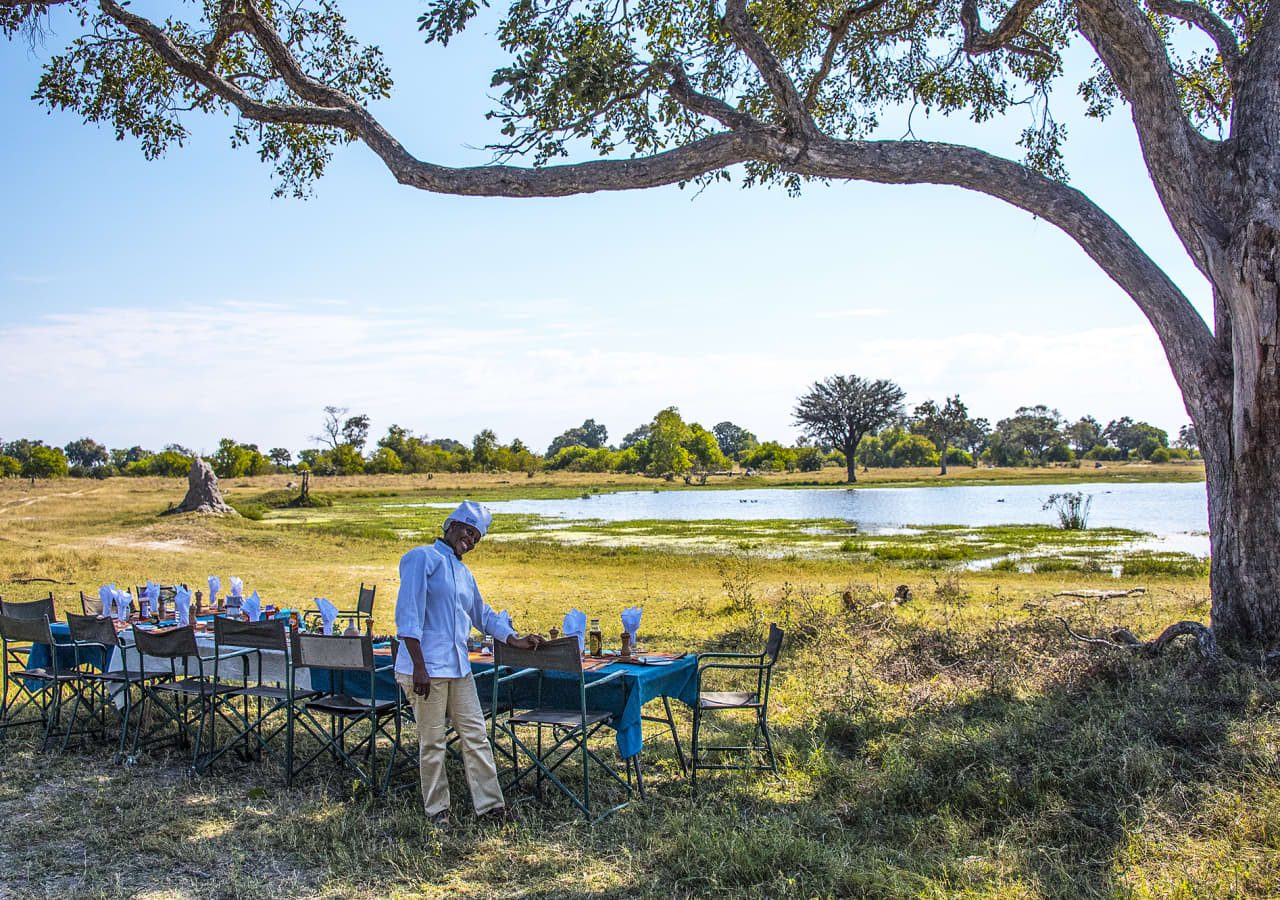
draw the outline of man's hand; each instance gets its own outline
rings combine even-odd
[[[533,633],[521,636],[511,635],[505,642],[510,646],[519,649],[535,649],[545,641],[540,634]]]
[[[412,678],[413,690],[415,694],[425,698],[429,696],[431,685],[430,679],[424,666],[415,665],[413,669]]]

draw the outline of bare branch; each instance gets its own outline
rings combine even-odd
[[[1238,85],[1242,56],[1237,38],[1229,26],[1209,8],[1191,0],[1147,0],[1149,7],[1156,12],[1196,26],[1210,37],[1216,45],[1225,71],[1233,86]]]
[[[818,136],[817,128],[804,101],[792,80],[770,47],[750,21],[745,0],[726,0],[726,11],[722,21],[726,29],[757,69],[776,100],[791,131],[807,139]]]
[[[1198,622],[1190,621],[1182,621],[1169,626],[1155,639],[1143,642],[1137,638],[1127,629],[1121,628],[1112,633],[1111,639],[1091,637],[1077,633],[1063,617],[1056,617],[1071,638],[1081,643],[1104,646],[1115,649],[1160,653],[1176,638],[1184,636],[1195,636],[1197,653],[1203,658],[1216,659],[1220,658],[1215,635],[1211,629]]]
[[[651,65],[652,70],[669,76],[668,94],[685,108],[700,115],[709,117],[732,129],[760,127],[761,123],[753,117],[731,106],[722,100],[699,92],[694,89],[683,66],[677,62],[658,62]]]
[[[980,20],[977,0],[963,0],[959,17],[964,36],[963,45],[965,51],[971,55],[978,55],[1003,49],[1009,52],[1050,60],[1054,59],[1054,55],[1042,49],[1013,43],[1019,38],[1028,36],[1025,30],[1026,21],[1046,0],[1018,0],[995,28],[989,31],[983,29]]]

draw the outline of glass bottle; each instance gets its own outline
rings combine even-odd
[[[632,656],[632,648],[631,635],[624,630],[621,635],[621,648],[620,655],[625,658],[628,658]]]
[[[588,633],[588,654],[592,656],[601,656],[603,653],[602,638],[602,633],[600,629],[599,619],[592,619],[590,625],[590,629]]]

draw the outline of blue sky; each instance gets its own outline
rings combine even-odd
[[[371,415],[375,435],[394,422],[431,436],[467,439],[485,427],[538,447],[589,416],[607,425],[614,441],[669,404],[708,427],[728,418],[767,438],[791,439],[794,398],[812,381],[837,372],[895,379],[914,403],[959,392],[974,414],[998,419],[1022,404],[1048,403],[1069,418],[1135,416],[1173,431],[1188,420],[1155,336],[1137,309],[1071,241],[1051,227],[996,201],[952,189],[851,184],[811,185],[798,200],[776,192],[716,186],[698,196],[675,188],[536,201],[442,197],[400,187],[361,144],[341,150],[311,201],[273,200],[271,174],[250,152],[230,150],[226,120],[195,120],[189,145],[148,164],[137,147],[66,113],[48,114],[28,100],[46,51],[15,44],[0,48],[0,114],[9,125],[0,149],[0,183],[7,209],[0,226],[0,438],[30,436],[61,444],[85,434],[114,446],[178,443],[209,450],[223,437],[295,449],[310,445],[328,403]],[[418,5],[398,2],[367,7],[353,25],[361,38],[382,45],[398,83],[391,99],[374,110],[414,154],[451,165],[486,163],[488,73],[500,58],[484,33],[468,34],[445,50],[423,47],[414,26]],[[1102,124],[1082,118],[1070,79],[1054,105],[1071,130],[1068,158],[1073,178],[1139,240],[1204,311],[1210,296],[1168,227],[1140,161],[1125,112]],[[964,122],[915,119],[919,137],[973,141],[1009,155],[1021,114],[982,132]]]

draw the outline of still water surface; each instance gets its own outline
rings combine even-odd
[[[1050,494],[1079,491],[1092,496],[1089,526],[1128,528],[1164,537],[1207,532],[1207,503],[1204,483],[1084,484],[1062,485],[1011,485],[910,488],[695,490],[598,494],[587,499],[515,500],[488,503],[493,512],[532,514],[549,518],[613,520],[738,520],[839,518],[856,524],[865,532],[882,532],[913,525],[951,524],[969,526],[1012,524],[1057,524],[1055,512],[1042,508]]]

